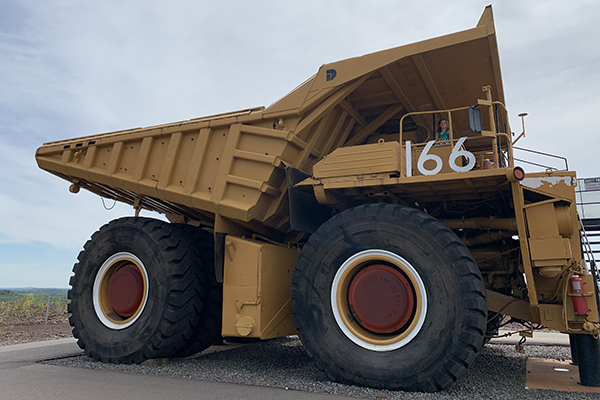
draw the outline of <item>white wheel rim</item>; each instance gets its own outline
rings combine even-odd
[[[143,263],[138,257],[131,253],[127,252],[119,252],[108,258],[102,265],[95,277],[93,289],[93,304],[95,312],[99,320],[107,327],[114,330],[122,330],[132,325],[141,315],[146,305],[148,297],[148,273]],[[143,274],[145,284],[143,298],[140,307],[132,317],[125,319],[121,322],[113,320],[107,316],[106,310],[103,310],[103,302],[101,298],[103,290],[101,286],[106,284],[107,277],[107,273],[118,264],[126,262],[133,263]]]
[[[420,276],[416,270],[410,263],[400,256],[392,252],[379,249],[372,249],[360,252],[352,256],[345,261],[338,270],[333,281],[331,291],[331,304],[336,323],[347,338],[357,345],[363,348],[374,351],[383,352],[395,350],[404,346],[413,340],[417,335],[423,326],[427,312],[427,293],[423,282]],[[370,343],[362,339],[352,332],[344,321],[344,319],[340,313],[340,305],[338,299],[341,289],[342,281],[351,268],[355,268],[363,261],[373,260],[374,259],[387,262],[397,267],[407,276],[418,291],[421,298],[421,303],[417,313],[413,318],[413,323],[409,332],[393,343],[381,344]]]

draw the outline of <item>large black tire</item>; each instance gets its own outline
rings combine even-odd
[[[592,335],[584,334],[572,334],[570,337],[570,342],[572,349],[572,355],[575,355],[576,366],[578,364],[579,376],[579,383],[584,386],[596,387],[600,387],[600,340]]]
[[[73,335],[87,355],[96,360],[115,363],[139,363],[147,359],[172,356],[184,346],[191,337],[198,322],[198,310],[202,308],[202,300],[195,289],[201,285],[195,252],[189,241],[179,228],[162,221],[144,218],[121,218],[101,227],[85,245],[73,269],[74,274],[70,282],[72,288],[69,292],[71,316],[68,320],[73,327]]]
[[[200,309],[197,310],[198,322],[190,339],[174,356],[179,357],[186,357],[200,352],[222,339],[221,334],[222,308],[222,285],[216,281],[214,263],[214,236],[208,232],[193,226],[181,224],[176,225],[182,231],[189,241],[195,255],[197,268],[195,272],[199,283],[195,289],[197,297],[203,299]]]
[[[421,391],[435,391],[445,388],[462,375],[475,358],[481,346],[486,328],[487,309],[484,284],[478,268],[469,251],[454,233],[437,220],[420,211],[402,206],[386,204],[374,204],[353,208],[333,217],[315,232],[304,247],[296,265],[291,289],[292,307],[299,335],[309,354],[331,379],[343,383],[396,390]]]

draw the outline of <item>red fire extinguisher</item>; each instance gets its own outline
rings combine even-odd
[[[584,315],[588,314],[588,309],[587,302],[583,294],[583,280],[579,276],[575,275],[569,279],[570,292],[576,295],[571,296],[573,303],[575,313],[580,315]]]

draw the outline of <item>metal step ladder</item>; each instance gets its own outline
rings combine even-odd
[[[587,270],[594,277],[596,300],[599,311],[600,309],[600,276],[595,258],[595,254],[600,254],[600,219],[595,218],[593,219],[580,219],[581,225],[580,237],[581,241],[583,257],[585,261]]]

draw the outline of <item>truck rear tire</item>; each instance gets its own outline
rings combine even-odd
[[[88,356],[99,361],[117,363],[139,363],[147,359],[169,357],[181,349],[191,337],[198,322],[197,312],[202,306],[202,299],[197,296],[195,289],[202,284],[196,272],[199,268],[193,247],[180,229],[162,221],[144,218],[120,218],[100,228],[85,245],[73,269],[74,275],[71,279],[69,310],[72,314],[69,320],[78,343]]]
[[[199,267],[196,272],[200,284],[195,288],[197,297],[202,298],[202,306],[197,312],[199,321],[190,339],[174,356],[179,357],[187,357],[203,351],[221,339],[222,301],[222,285],[216,281],[214,263],[214,236],[206,231],[190,225],[176,224],[190,242],[191,247],[195,253],[196,263]]]
[[[408,207],[386,204],[372,204],[350,209],[333,217],[315,232],[304,247],[296,265],[291,290],[292,308],[300,338],[319,368],[325,371],[331,379],[339,382],[381,388],[431,392],[447,387],[466,371],[480,349],[486,328],[487,308],[484,284],[478,268],[469,251],[458,237],[440,222],[424,213]]]

